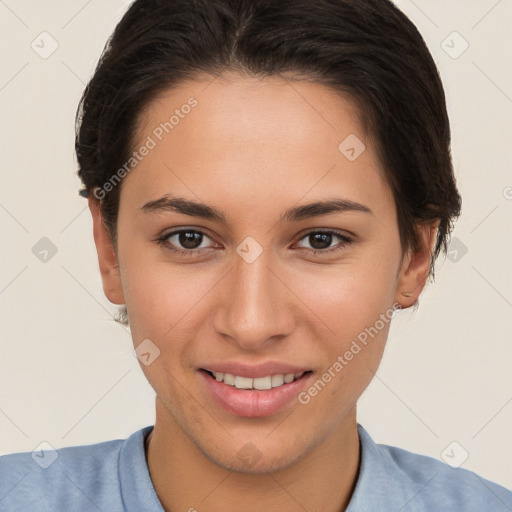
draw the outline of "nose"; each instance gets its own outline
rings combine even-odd
[[[270,250],[264,250],[257,259],[249,263],[236,254],[233,266],[223,281],[217,295],[216,310],[214,317],[214,327],[217,333],[229,338],[241,348],[246,351],[259,352],[267,349],[269,345],[286,336],[294,329],[294,319],[293,294],[286,285],[276,265],[272,264]]]

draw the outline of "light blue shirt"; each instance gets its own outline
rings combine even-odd
[[[135,432],[125,440],[114,440],[90,445],[66,447],[55,450],[9,454],[0,457],[0,512],[164,512],[151,481],[144,450],[144,440],[154,426],[147,426]],[[358,425],[361,448],[361,462],[359,478],[346,512],[501,512],[512,511],[512,492],[465,469],[452,467],[433,458],[412,453],[402,449],[375,443],[363,427]],[[200,512],[206,512],[207,508],[200,505],[198,496],[198,503],[190,503]]]

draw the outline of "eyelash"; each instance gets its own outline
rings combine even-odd
[[[199,230],[193,229],[183,229],[171,232],[154,240],[166,249],[172,251],[173,253],[188,257],[198,257],[209,250],[208,248],[183,250],[185,249],[177,249],[171,246],[168,239],[175,235],[188,232],[198,233],[207,237],[210,238],[207,234]],[[305,248],[306,250],[312,253],[316,256],[317,254],[324,255],[344,249],[348,245],[355,241],[345,235],[333,230],[312,230],[302,236],[299,240],[300,241],[313,234],[322,234],[333,235],[341,239],[340,243],[331,248],[318,250]]]

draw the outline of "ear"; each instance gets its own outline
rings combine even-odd
[[[99,265],[103,286],[104,293],[110,302],[119,305],[125,304],[122,288],[118,262],[116,254],[108,232],[104,224],[99,202],[95,197],[88,197],[89,208],[91,212],[93,220],[93,228],[94,238],[98,256]]]
[[[430,268],[432,252],[437,238],[437,233],[439,221],[434,223],[418,225],[418,248],[414,251],[410,250],[404,256],[398,277],[395,299],[405,309],[415,304],[426,283]]]

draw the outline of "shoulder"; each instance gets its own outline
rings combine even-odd
[[[359,431],[362,449],[362,457],[360,475],[365,480],[364,485],[366,494],[371,494],[377,489],[385,503],[391,503],[403,512],[436,510],[441,511],[479,512],[483,510],[492,510],[496,512],[512,510],[512,492],[507,489],[480,476],[473,472],[463,468],[455,468],[434,458],[414,453],[398,447],[375,443],[363,428],[359,425]]]
[[[0,456],[0,512],[13,512],[30,510],[34,512],[61,510],[72,511],[96,509],[102,503],[107,503],[104,496],[108,494],[108,503],[112,512],[116,510],[115,504],[122,503],[120,492],[118,462],[121,451],[127,440],[118,439],[94,444],[59,448],[55,450],[49,449],[16,453]],[[130,437],[140,435],[142,431],[138,431]]]
[[[472,471],[460,467],[454,468],[449,465],[431,457],[414,453],[395,447],[384,445],[378,445],[385,455],[400,472],[403,476],[402,480],[406,480],[419,490],[420,501],[424,502],[427,509],[435,508],[445,510],[475,511],[490,510],[501,511],[512,510],[512,492],[505,488],[484,478]]]

